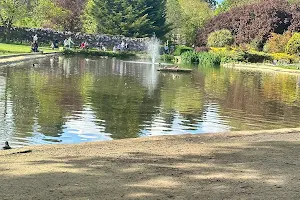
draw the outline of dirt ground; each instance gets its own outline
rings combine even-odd
[[[32,146],[20,149],[14,149],[0,152],[0,199],[93,199],[97,200],[108,199],[208,199],[216,200],[227,199],[233,200],[250,199],[300,199],[300,129],[282,129],[271,131],[245,132],[236,132],[221,134],[166,136],[132,139],[104,142],[96,142],[73,145],[56,145]],[[27,150],[33,150],[28,153],[19,153]]]

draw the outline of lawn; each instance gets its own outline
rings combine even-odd
[[[0,56],[2,55],[17,54],[26,53],[30,53],[31,51],[31,47],[28,45],[20,45],[12,44],[0,43]],[[56,52],[59,50],[53,50],[49,47],[40,47],[39,50],[44,52],[47,53]]]

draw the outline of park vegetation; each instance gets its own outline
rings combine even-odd
[[[167,53],[172,55],[164,56],[165,60],[181,55],[184,62],[198,62],[203,63],[209,60],[213,63],[236,62],[271,62],[275,60],[290,63],[299,61],[300,45],[300,0],[223,0],[220,4],[213,0],[87,0],[7,0],[0,2],[0,25],[9,29],[14,26],[20,27],[49,28],[63,31],[80,32],[93,34],[100,33],[114,35],[122,35],[130,37],[150,37],[154,34],[168,45],[175,45],[174,51]]]

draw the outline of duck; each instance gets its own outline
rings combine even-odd
[[[1,149],[5,150],[12,149],[9,144],[8,141],[5,141],[5,146]]]

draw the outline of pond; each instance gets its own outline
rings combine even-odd
[[[60,57],[53,57],[32,61],[0,68],[0,141],[2,145],[6,139],[14,146],[21,146],[37,144],[68,143],[76,143],[99,140],[108,140],[159,135],[194,134],[211,133],[244,130],[275,129],[279,128],[296,127],[300,125],[300,76],[279,73],[259,72],[221,68],[200,67],[191,73],[174,73],[158,72],[156,67],[148,64],[127,62],[116,59],[100,58],[102,59],[75,57],[70,58]]]

